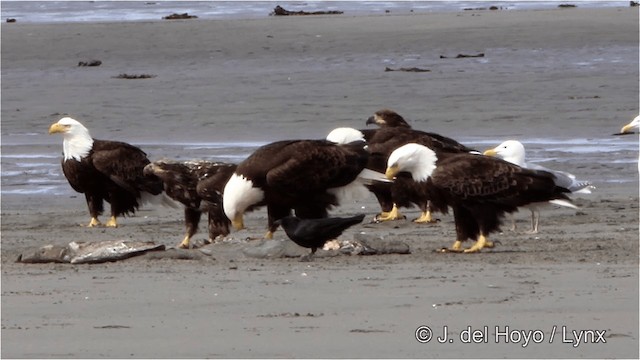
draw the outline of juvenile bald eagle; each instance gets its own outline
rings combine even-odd
[[[477,152],[473,149],[469,148],[450,138],[437,134],[412,129],[402,116],[389,109],[384,109],[378,111],[367,120],[367,124],[375,124],[381,127],[372,133],[365,133],[371,155],[369,163],[367,167],[372,170],[382,172],[386,167],[387,160],[391,153],[397,148],[408,143],[418,143],[428,147],[438,153],[448,153]],[[399,212],[398,207],[412,207],[414,203],[421,211],[421,215],[413,222],[422,223],[431,223],[435,222],[432,216],[428,194],[409,176],[400,175],[393,184],[376,183],[369,187],[376,197],[381,207],[382,213],[376,216],[376,221],[387,221],[405,218]]]
[[[363,213],[352,217],[336,217],[316,219],[303,219],[293,216],[287,216],[274,222],[274,225],[280,225],[290,239],[300,246],[311,249],[311,253],[301,258],[301,261],[310,261],[318,248],[322,248],[327,241],[334,239],[341,235],[346,229],[356,224],[361,223],[365,216]]]
[[[327,140],[284,140],[265,145],[258,149],[240,164],[225,186],[223,197],[224,211],[236,229],[243,229],[242,214],[258,206],[266,206],[268,215],[268,230],[266,237],[270,239],[277,228],[274,221],[289,215],[293,209],[297,217],[307,219],[327,217],[329,209],[354,195],[366,190],[361,181],[368,181],[372,179],[385,180],[383,174],[370,172],[365,169],[369,154],[365,148],[365,141],[359,141],[341,144]]]
[[[562,171],[552,170],[540,165],[525,162],[525,149],[523,144],[516,140],[508,140],[493,148],[485,151],[483,155],[491,156],[495,156],[509,162],[525,168],[537,170],[542,170],[550,172],[555,176],[554,181],[555,185],[567,189],[573,193],[580,193],[589,194],[596,188],[588,181],[577,180],[575,175]],[[546,204],[533,203],[526,206],[531,212],[531,229],[528,233],[536,234],[539,230],[539,225],[540,207]],[[512,226],[512,230],[516,230],[515,219]]]
[[[222,208],[222,192],[226,183],[235,170],[237,166],[233,164],[201,160],[197,161],[181,161],[159,160],[146,165],[144,169],[144,174],[154,175],[162,180],[165,192],[168,196],[184,205],[184,212],[186,231],[186,235],[178,246],[180,248],[189,248],[192,236],[197,232],[200,219],[203,212],[207,212],[208,218],[209,242],[213,242],[218,236],[228,236],[230,222]]]
[[[79,193],[84,193],[91,218],[88,226],[93,227],[102,225],[97,217],[103,213],[103,201],[109,202],[111,206],[111,217],[105,225],[109,227],[117,227],[116,217],[134,213],[139,208],[141,200],[150,199],[150,195],[162,195],[162,181],[155,176],[147,176],[143,175],[143,169],[149,162],[146,153],[139,148],[123,142],[92,139],[87,128],[77,121],[69,117],[65,117],[50,126],[48,134],[59,133],[63,135],[63,149],[62,170],[72,188]]]
[[[412,128],[404,119],[404,118],[394,111],[389,109],[382,109],[375,112],[373,116],[369,117],[366,122],[366,125],[375,124],[382,128],[387,127],[391,127],[395,128],[399,127],[408,128]]]
[[[458,154],[441,154],[440,159],[434,151],[422,145],[412,143],[401,146],[392,153],[388,160],[386,175],[390,179],[403,172],[409,172],[413,179],[421,184],[429,194],[434,210],[446,213],[449,206],[453,209],[457,238],[452,247],[451,251],[460,251],[462,242],[472,238],[477,242],[463,252],[475,252],[494,245],[487,239],[489,234],[498,230],[504,214],[514,212],[519,207],[535,202],[550,201],[559,205],[576,208],[566,195],[570,190],[555,185],[553,174],[543,171],[525,169],[500,159],[479,155],[462,153]]]

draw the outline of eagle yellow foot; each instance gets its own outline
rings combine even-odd
[[[439,222],[439,220],[437,219],[433,219],[430,211],[425,211],[427,212],[422,212],[420,217],[414,220],[413,221],[417,223],[421,223],[434,224]]]
[[[267,232],[264,236],[265,239],[273,239],[273,232],[271,231],[267,231]]]
[[[456,240],[450,248],[442,248],[438,250],[437,251],[437,252],[446,253],[459,253],[463,251],[462,248],[462,242],[458,240]]]
[[[374,218],[374,221],[379,222],[397,220],[406,219],[406,216],[402,215],[399,211],[396,205],[394,205],[391,211],[387,212],[382,212]]]
[[[465,253],[473,253],[478,252],[484,248],[492,248],[496,245],[492,242],[487,240],[486,239],[483,235],[480,235],[477,240],[475,244],[469,248],[464,250]]]
[[[87,227],[95,227],[102,226],[102,224],[97,218],[93,217],[92,217],[89,224],[88,223]]]
[[[184,249],[189,249],[190,247],[190,237],[188,236],[186,236],[177,247],[177,248]]]
[[[111,227],[116,228],[118,226],[117,223],[116,219],[113,215],[105,225],[107,227]]]

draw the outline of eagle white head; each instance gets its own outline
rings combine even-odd
[[[437,156],[434,151],[425,146],[414,143],[409,143],[398,148],[392,152],[388,159],[387,168],[385,174],[388,179],[392,179],[400,172],[407,172],[411,173],[412,177],[415,181],[424,181],[432,174],[436,167]]]
[[[346,144],[357,141],[365,141],[364,134],[360,131],[356,129],[352,128],[345,127],[341,127],[333,130],[327,135],[326,140],[330,141],[337,144]]]
[[[49,129],[49,134],[60,133],[63,135],[63,148],[64,160],[74,159],[79,161],[84,157],[88,155],[93,145],[93,140],[87,128],[75,119],[68,117],[64,117],[57,122],[51,125]]]
[[[514,164],[522,167],[526,167],[525,160],[525,149],[522,143],[516,140],[507,140],[496,147],[485,151],[484,155],[497,157]]]

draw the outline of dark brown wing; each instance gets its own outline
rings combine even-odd
[[[133,194],[139,194],[140,191],[146,191],[155,194],[159,194],[162,190],[162,183],[156,177],[147,177],[143,175],[143,170],[146,165],[150,163],[145,152],[134,146],[123,142],[111,141],[94,140],[91,156],[92,164],[98,171],[106,176],[120,187]]]
[[[273,143],[259,149],[237,167],[236,172],[242,174],[251,179],[259,186],[265,186],[288,193],[303,193],[327,189],[346,185],[353,181],[365,166],[368,155],[362,142],[352,145],[339,145],[323,140],[298,140]]]
[[[464,154],[454,154],[446,157],[440,161],[431,177],[432,183],[438,188],[446,191],[452,202],[461,202],[487,204],[494,204],[509,212],[514,211],[518,207],[534,202],[542,202],[557,199],[569,199],[565,194],[568,190],[556,186],[552,174],[542,171],[528,170],[499,159],[480,155]]]
[[[404,128],[381,128],[373,135],[368,144],[370,152],[378,152],[388,156],[396,149],[401,146],[410,143],[417,143],[428,147],[437,153],[444,152],[452,153],[469,152],[474,150],[465,146],[454,140],[438,134],[424,132],[422,131]]]

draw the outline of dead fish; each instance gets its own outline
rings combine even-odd
[[[145,241],[107,240],[109,241],[91,242],[70,242],[67,246],[50,245],[46,245],[31,252],[27,252],[20,255],[17,261],[25,263],[40,263],[53,262],[79,264],[84,263],[97,263],[115,261],[120,260],[139,255],[149,251],[160,250],[164,250],[166,246],[156,244],[151,241]]]

